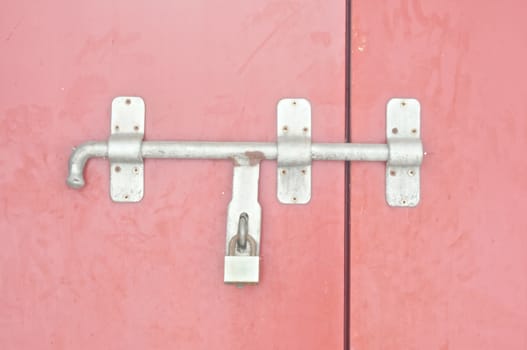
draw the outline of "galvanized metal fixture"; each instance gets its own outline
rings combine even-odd
[[[389,101],[387,107],[387,144],[311,143],[311,107],[308,100],[299,98],[282,99],[277,106],[277,143],[247,142],[192,142],[170,141],[144,141],[145,103],[140,97],[117,97],[112,101],[111,133],[108,141],[87,142],[74,149],[69,161],[69,173],[67,184],[73,188],[82,188],[85,184],[83,173],[86,162],[92,157],[107,157],[110,162],[110,195],[114,202],[139,202],[144,196],[144,158],[204,159],[230,159],[234,161],[232,197],[228,210],[225,252],[224,282],[238,284],[259,283],[259,260],[261,228],[261,209],[258,199],[259,168],[261,160],[277,160],[277,197],[280,202],[286,204],[307,204],[311,197],[311,160],[386,161],[386,200],[389,205],[395,207],[412,207],[417,205],[420,199],[420,168],[423,157],[423,149],[420,134],[420,106],[418,100],[396,98]]]

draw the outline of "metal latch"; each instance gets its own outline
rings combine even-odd
[[[145,105],[141,97],[116,97],[112,103],[111,127],[109,141],[87,142],[74,149],[69,161],[69,174],[66,183],[73,188],[82,188],[85,184],[83,173],[86,162],[92,157],[107,157],[110,162],[110,195],[114,202],[139,202],[144,196],[144,158],[202,159],[232,159],[234,164],[232,196],[227,215],[224,276],[224,282],[239,284],[259,282],[259,257],[261,241],[261,209],[258,199],[259,168],[261,160],[277,160],[277,199],[285,204],[307,204],[311,198],[311,180],[312,160],[355,161],[386,161],[386,202],[392,207],[412,207],[418,205],[420,198],[420,168],[423,158],[423,149],[420,134],[420,103],[414,99],[395,98],[388,101],[386,117],[387,144],[311,143],[311,106],[308,100],[300,98],[289,98],[280,100],[277,106],[277,142],[195,142],[173,141],[144,141]]]

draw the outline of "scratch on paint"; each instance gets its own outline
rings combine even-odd
[[[243,73],[249,64],[256,56],[268,43],[286,23],[288,23],[293,16],[304,10],[302,8],[298,11],[294,11],[290,14],[284,19],[275,26],[275,27],[260,43],[250,54],[244,62],[240,67],[237,72],[239,74]]]
[[[15,25],[9,32],[5,39],[3,40],[8,41],[9,41],[15,32],[18,28],[21,23],[23,18],[20,18],[18,22]]]

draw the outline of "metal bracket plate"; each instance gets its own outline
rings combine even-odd
[[[141,153],[141,144],[144,138],[145,120],[145,105],[143,99],[139,97],[117,97],[112,101],[111,122],[111,135],[108,144],[108,150],[110,165],[110,191],[112,200],[116,202],[138,202],[143,198],[144,190],[144,165]]]
[[[415,99],[394,98],[389,101],[387,105],[387,141],[390,151],[390,158],[387,163],[386,170],[386,201],[390,206],[399,207],[414,207],[419,203],[420,197],[420,162],[422,158],[422,145],[420,139],[420,103]]]
[[[309,101],[305,99],[295,98],[289,98],[280,100],[277,106],[277,132],[278,136],[277,147],[278,154],[277,159],[277,197],[280,202],[286,204],[305,204],[309,202],[311,197],[311,164],[312,160],[311,149],[311,106]]]

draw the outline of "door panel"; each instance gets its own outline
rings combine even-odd
[[[354,1],[352,12],[352,137],[354,142],[384,140],[385,104],[392,96],[415,97],[420,100],[422,109],[422,137],[427,154],[422,167],[422,193],[420,206],[412,209],[391,209],[384,204],[384,165],[358,164],[352,166],[351,222],[351,340],[353,349],[527,349],[527,222],[524,214],[525,206],[527,163],[525,159],[527,120],[525,65],[527,55],[524,1],[430,1]]]
[[[120,95],[141,95],[146,103],[146,140],[208,140],[271,141],[276,139],[276,103],[282,97],[307,97],[313,105],[313,141],[344,141],[344,2],[242,1],[164,1],[152,3],[131,0],[78,2],[64,1],[37,2],[20,1],[4,5],[0,18],[2,127],[0,161],[1,214],[0,225],[0,344],[2,349],[322,349],[341,349],[343,334],[343,168],[341,163],[316,163],[313,167],[313,197],[308,206],[283,206],[276,201],[275,162],[262,163],[259,198],[263,209],[261,279],[259,286],[239,288],[222,284],[226,213],[231,191],[232,162],[145,160],[145,197],[139,204],[116,204],[109,200],[109,167],[107,161],[91,160],[86,169],[87,186],[79,192],[66,188],[67,159],[73,146],[90,139],[105,140],[109,134],[111,99]]]

